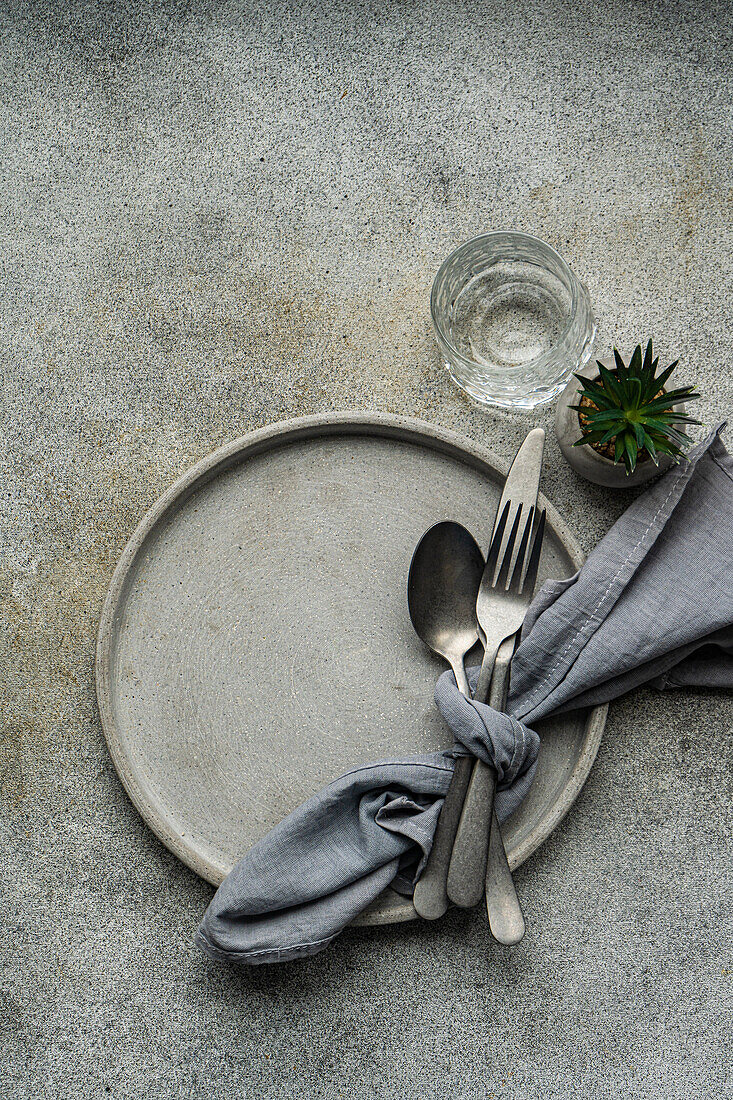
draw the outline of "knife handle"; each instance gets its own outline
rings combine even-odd
[[[487,860],[485,866],[485,898],[490,930],[497,942],[510,946],[519,943],[525,934],[525,922],[508,861],[502,833],[494,808],[494,799],[492,793]],[[499,668],[502,651],[499,652],[494,680],[498,674],[500,681],[491,684],[491,705],[504,711],[509,677],[509,663]]]
[[[453,775],[436,827],[432,848],[423,872],[414,889],[413,902],[419,916],[432,921],[442,916],[448,910],[447,878],[455,838],[473,766],[473,756],[460,756],[455,759]]]
[[[485,888],[486,906],[490,929],[493,936],[499,943],[509,946],[519,943],[525,934],[525,923],[508,862],[500,826],[494,810],[492,816]]]
[[[447,880],[447,895],[459,907],[468,908],[480,903],[485,891],[488,853],[496,780],[495,769],[478,759],[474,765],[456,835]],[[489,705],[502,710],[509,672],[509,666],[514,647],[514,636],[499,647],[493,666]],[[481,701],[478,690],[474,697]]]

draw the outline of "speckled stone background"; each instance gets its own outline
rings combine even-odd
[[[681,356],[681,374],[703,387],[702,416],[710,426],[731,412],[733,8],[724,3],[398,1],[390,3],[11,3],[0,8],[2,158],[0,196],[2,410],[0,490],[0,691],[2,695],[2,1096],[44,1097],[432,1098],[721,1097],[731,1095],[731,700],[718,694],[637,694],[613,706],[598,764],[569,819],[517,877],[531,930],[511,955],[491,944],[480,914],[454,914],[435,925],[348,932],[323,956],[281,968],[236,972],[214,966],[192,946],[192,933],[212,893],[141,825],[110,765],[96,712],[92,665],[97,619],[115,561],[142,513],[189,464],[231,438],[277,419],[328,409],[375,409],[415,415],[483,441],[508,460],[530,422],[552,426],[550,409],[531,419],[478,410],[450,385],[435,351],[426,308],[432,275],[451,247],[486,227],[521,227],[557,245],[590,288],[599,319],[599,351],[654,334],[663,358]],[[574,477],[550,437],[544,486],[588,550],[627,503]]]

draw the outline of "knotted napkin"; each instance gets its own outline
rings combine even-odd
[[[362,766],[337,779],[286,818],[244,856],[217,890],[197,933],[197,944],[214,957],[247,964],[283,961],[319,952],[389,885],[409,895],[425,863],[456,755],[469,752],[492,764],[498,772],[497,814],[504,821],[524,799],[535,771],[540,740],[531,725],[551,714],[607,702],[644,683],[663,688],[682,686],[733,687],[733,461],[721,443],[720,428],[634,502],[594,550],[575,577],[544,584],[525,618],[520,645],[512,662],[507,715],[461,696],[451,672],[440,676],[434,698],[454,737],[452,751]]]

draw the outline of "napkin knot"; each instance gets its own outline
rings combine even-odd
[[[467,698],[458,690],[453,672],[447,671],[440,676],[435,689],[435,702],[451,731],[455,742],[452,755],[473,755],[493,767],[497,774],[496,811],[500,821],[506,820],[522,802],[532,782],[536,768],[540,741],[538,734],[511,714],[501,712],[486,704]],[[472,668],[467,670],[470,689],[474,692],[480,669]]]

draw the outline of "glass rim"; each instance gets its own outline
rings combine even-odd
[[[447,268],[461,252],[480,242],[487,242],[498,237],[509,238],[539,246],[554,258],[568,282],[571,296],[569,319],[552,348],[531,360],[512,368],[514,372],[533,372],[550,362],[566,342],[577,319],[581,300],[581,290],[587,294],[583,285],[560,254],[551,245],[534,235],[514,230],[493,230],[477,235],[456,247],[441,264],[433,281],[430,298],[431,319],[438,339],[456,360],[470,368],[479,366],[490,374],[503,375],[506,368],[490,367],[464,355],[447,336],[437,316],[437,298],[438,288]],[[590,311],[590,303],[588,298],[588,307]]]

